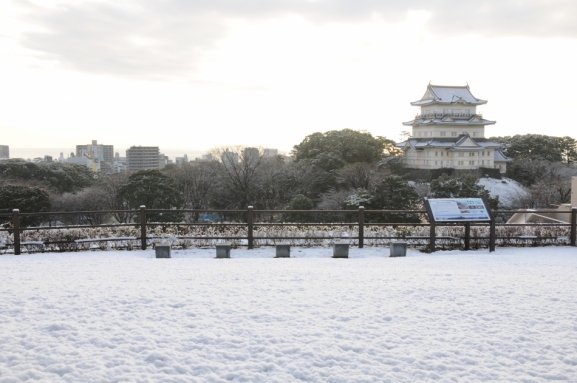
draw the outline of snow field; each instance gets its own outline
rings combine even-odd
[[[351,248],[349,259],[331,259],[332,248],[291,248],[291,259],[273,259],[275,249],[231,250],[231,259],[214,259],[215,249],[172,250],[173,259],[154,259],[154,251],[62,253],[0,256],[0,383],[27,381],[73,382],[129,381],[146,382],[339,382],[502,381],[514,382],[577,381],[577,249],[568,247],[503,248],[492,254],[485,250],[473,252],[454,251],[425,254],[410,250],[407,258],[388,258],[388,248]]]

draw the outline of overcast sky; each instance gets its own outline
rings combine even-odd
[[[491,0],[474,2],[458,0],[131,0],[4,0],[0,4],[0,144],[10,145],[12,157],[18,156],[18,148],[55,148],[44,153],[70,152],[76,144],[85,144],[95,139],[122,151],[132,145],[157,145],[166,153],[197,155],[217,146],[242,144],[276,148],[286,152],[312,132],[346,128],[364,130],[396,140],[417,111],[409,103],[422,97],[428,84],[469,85],[474,95],[490,102],[482,108],[485,118],[498,121],[496,125],[487,127],[487,136],[533,133],[577,137],[577,128],[573,116],[577,114],[577,22],[577,0]]]

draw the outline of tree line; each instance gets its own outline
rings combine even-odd
[[[249,205],[261,210],[309,210],[313,209],[332,210],[358,209],[362,205],[368,210],[409,210],[422,208],[422,198],[485,197],[495,209],[500,201],[491,196],[474,175],[452,177],[445,175],[431,182],[408,179],[404,164],[393,141],[384,137],[375,137],[367,132],[344,129],[308,135],[300,144],[294,146],[290,156],[266,156],[261,148],[248,148],[240,146],[216,148],[212,153],[214,161],[192,162],[181,167],[171,166],[164,170],[147,170],[96,176],[83,166],[63,163],[37,164],[16,160],[0,161],[0,212],[10,212],[14,207],[24,211],[68,211],[133,210],[144,204],[148,209],[210,209],[245,210]],[[542,204],[567,200],[567,177],[575,173],[575,165],[563,161],[574,161],[570,149],[561,149],[565,156],[562,161],[551,161],[559,157],[542,158],[531,151],[533,157],[525,157],[519,148],[523,140],[506,138],[512,143],[506,150],[508,155],[517,157],[509,167],[511,177],[535,191],[524,201],[520,198],[518,204]],[[199,214],[186,217],[177,213],[148,214],[150,221],[162,222],[200,219]],[[72,223],[100,224],[105,216],[86,214],[67,218]],[[407,222],[420,220],[415,215],[397,215],[373,217],[384,222]],[[120,222],[135,222],[139,217],[129,212],[114,213],[114,220]],[[290,214],[279,218],[288,221],[309,220],[310,215]],[[545,182],[550,186],[549,197],[536,195]],[[326,214],[327,221],[336,218]],[[535,137],[526,137],[534,143]]]
[[[507,166],[507,175],[527,188],[528,193],[517,197],[513,208],[548,208],[561,204],[570,202],[571,194],[571,178],[577,175],[577,140],[567,136],[559,137],[536,134],[527,134],[523,135],[491,137],[488,139],[506,144],[503,152],[514,161]]]

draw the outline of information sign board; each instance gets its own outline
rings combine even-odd
[[[444,198],[442,199],[427,199],[426,202],[427,203],[430,217],[436,222],[489,222],[493,219],[490,210],[487,208],[486,203],[482,198]]]

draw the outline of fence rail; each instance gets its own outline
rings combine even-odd
[[[0,217],[11,217],[12,227],[0,229],[0,232],[9,232],[13,234],[13,244],[14,254],[21,254],[21,245],[34,245],[64,243],[78,243],[112,241],[140,241],[140,249],[145,250],[148,246],[148,241],[161,237],[150,235],[147,231],[147,227],[158,226],[239,227],[245,231],[247,235],[197,236],[182,236],[177,238],[189,240],[245,240],[249,249],[254,249],[256,240],[311,240],[344,239],[357,241],[359,248],[363,248],[365,240],[396,239],[427,240],[431,252],[436,251],[436,240],[455,241],[463,242],[465,251],[470,249],[471,240],[489,240],[489,250],[494,251],[496,239],[521,241],[545,239],[549,239],[553,237],[541,237],[532,235],[496,236],[496,227],[508,226],[513,227],[568,227],[569,246],[576,246],[577,238],[577,207],[567,211],[545,210],[539,212],[563,213],[570,214],[569,223],[565,224],[553,223],[542,223],[508,224],[496,223],[494,219],[488,223],[438,223],[432,224],[428,222],[366,222],[364,214],[427,214],[426,210],[365,210],[362,206],[357,210],[256,210],[250,206],[245,210],[189,209],[178,210],[170,209],[147,209],[142,205],[139,210],[113,210],[91,211],[21,213],[15,208],[11,214],[0,214]],[[26,231],[96,228],[119,228],[121,227],[132,227],[139,228],[140,236],[78,239],[74,241],[47,241],[21,242],[21,234]],[[55,216],[105,214],[114,214],[116,213],[129,213],[139,218],[139,222],[133,223],[82,225],[35,226],[21,227],[21,219],[34,216],[48,217]],[[326,236],[254,236],[254,227],[311,227],[356,227],[358,232],[357,236]],[[239,214],[244,216],[245,221],[236,223],[224,222],[213,223],[205,222],[186,223],[182,222],[168,222],[156,223],[147,221],[147,213],[210,213]],[[275,214],[273,213],[292,214],[302,213],[311,214],[343,214],[356,216],[355,222],[275,222],[255,222],[255,214]],[[365,227],[396,227],[397,226],[430,227],[429,236],[408,236],[404,235],[390,236],[377,235],[365,236]],[[446,226],[464,227],[464,236],[437,236],[436,227],[448,227]],[[471,227],[489,227],[489,237],[471,236]],[[501,214],[532,213],[522,210],[493,211],[494,217]]]

